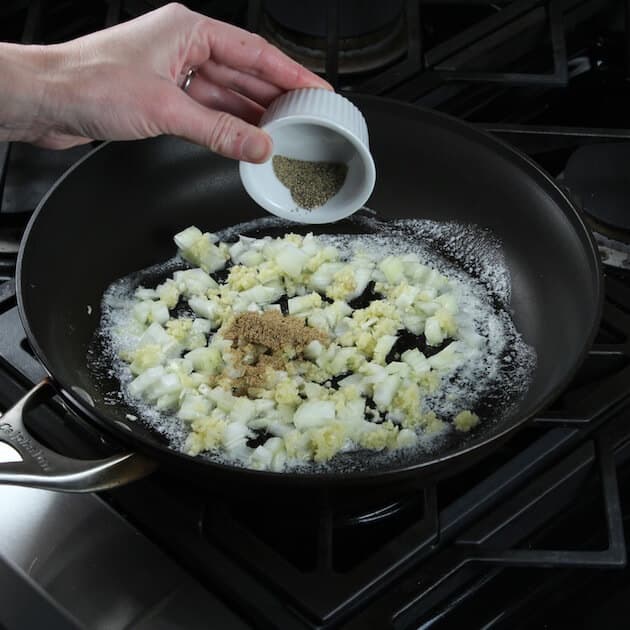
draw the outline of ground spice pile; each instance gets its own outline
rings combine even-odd
[[[307,326],[301,318],[283,314],[279,311],[271,310],[263,313],[253,312],[240,313],[234,319],[224,334],[224,338],[234,341],[233,360],[242,370],[242,375],[232,381],[237,390],[246,391],[250,388],[265,387],[268,369],[284,370],[292,356],[298,354],[310,343],[315,340],[323,342],[328,338],[322,330]],[[252,360],[246,361],[246,357],[254,357]]]
[[[346,164],[333,162],[307,161],[294,159],[279,155],[275,155],[272,159],[272,165],[275,175],[282,184],[290,190],[293,199],[297,205],[305,209],[313,209],[321,206],[338,193],[346,179],[348,168]]]

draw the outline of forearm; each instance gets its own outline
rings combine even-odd
[[[49,97],[51,63],[50,54],[44,46],[25,46],[0,42],[0,141],[35,141],[54,125],[46,101]]]
[[[96,140],[133,140],[168,134],[180,136],[231,158],[260,162],[268,158],[272,150],[271,138],[256,126],[268,104],[286,90],[314,87],[331,89],[329,85],[260,38],[235,27],[210,19],[177,4],[171,4],[143,16],[69,42],[48,46],[24,46],[0,43],[0,141],[25,141],[49,148],[64,148]],[[186,93],[179,88],[183,75],[191,68],[197,68],[197,76]]]

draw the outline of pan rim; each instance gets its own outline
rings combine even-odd
[[[324,485],[330,483],[344,486],[370,482],[376,479],[384,483],[392,482],[401,477],[416,474],[457,461],[462,463],[465,457],[478,452],[480,456],[490,448],[492,443],[500,444],[542,411],[566,388],[586,358],[598,332],[604,305],[604,295],[602,265],[595,240],[580,211],[553,178],[532,159],[513,146],[468,122],[434,110],[377,96],[352,93],[349,97],[397,108],[428,117],[467,137],[480,142],[487,147],[501,150],[501,156],[523,170],[548,195],[553,193],[563,202],[565,215],[572,220],[576,233],[586,239],[585,252],[593,266],[593,277],[596,306],[588,334],[579,348],[574,365],[556,385],[554,389],[537,403],[530,412],[515,419],[503,429],[457,449],[424,461],[377,469],[342,471],[303,472],[297,469],[283,472],[261,471],[214,461],[196,456],[191,456],[161,444],[151,444],[125,431],[98,409],[87,406],[68,384],[56,377],[46,356],[32,330],[23,297],[23,262],[31,234],[40,214],[46,206],[48,200],[67,178],[87,160],[110,145],[111,141],[105,142],[79,159],[56,181],[39,202],[26,227],[19,249],[16,268],[16,288],[18,311],[29,342],[37,358],[58,387],[58,391],[67,403],[93,423],[97,429],[113,435],[123,445],[156,458],[160,462],[165,458],[181,464],[201,466],[208,472],[239,474],[264,482],[312,485]],[[155,138],[139,141],[147,142]]]

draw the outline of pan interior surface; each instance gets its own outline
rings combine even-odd
[[[559,190],[531,164],[491,138],[439,114],[371,98],[355,98],[367,120],[378,177],[374,192],[368,203],[383,218],[418,218],[475,225],[491,231],[501,242],[511,275],[513,320],[523,339],[537,351],[537,368],[528,391],[514,412],[477,430],[463,443],[392,464],[392,469],[428,466],[486,442],[518,425],[552,398],[577,366],[596,329],[601,301],[598,264],[593,244],[582,221]],[[164,137],[140,142],[107,144],[78,165],[51,191],[32,220],[20,254],[18,286],[21,313],[37,355],[73,400],[100,424],[126,442],[145,451],[169,454],[162,438],[127,417],[128,409],[105,404],[102,386],[86,366],[87,351],[100,318],[99,306],[104,289],[115,279],[173,257],[172,235],[193,223],[205,231],[214,231],[266,215],[246,194],[239,181],[237,164],[177,139]]]

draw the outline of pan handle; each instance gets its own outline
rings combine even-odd
[[[52,381],[46,378],[25,395],[18,403],[0,417],[0,446],[4,443],[10,446],[15,457],[13,461],[0,462],[0,484],[16,485],[51,490],[70,492],[92,492],[111,488],[128,483],[146,476],[156,468],[156,463],[136,453],[123,453],[108,458],[95,460],[83,460],[70,458],[59,454],[49,449],[34,439],[27,429],[23,421],[23,416],[26,411],[52,397],[55,391]]]

